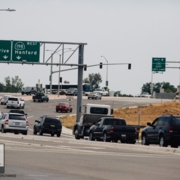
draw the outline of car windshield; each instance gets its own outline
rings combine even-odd
[[[18,101],[18,98],[9,98],[8,100],[14,101]]]
[[[9,119],[14,120],[26,120],[26,119],[24,115],[14,114],[9,114]]]
[[[49,124],[53,124],[60,125],[60,121],[56,119],[48,118],[46,118],[45,121],[45,123]]]
[[[20,110],[11,110],[8,112],[14,113],[18,113],[25,114],[24,111]]]

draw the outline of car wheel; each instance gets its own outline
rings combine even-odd
[[[117,140],[112,140],[112,142],[117,143],[119,141]]]
[[[23,110],[25,107],[25,105],[23,105],[22,108]]]
[[[126,140],[121,140],[121,143],[126,143]]]
[[[90,99],[89,96],[88,99]]]
[[[94,141],[95,140],[93,136],[93,133],[91,132],[89,132],[89,139],[90,141]]]
[[[135,144],[136,142],[136,140],[132,140],[127,142],[129,144]]]
[[[39,135],[43,135],[43,132],[40,128]]]
[[[33,99],[33,102],[35,102],[35,99]]]
[[[52,138],[54,135],[54,133],[51,133]]]
[[[178,144],[176,143],[172,143],[171,146],[173,148],[178,148]]]
[[[80,138],[78,134],[78,130],[76,128],[74,135],[75,133],[75,139],[79,140]]]
[[[6,133],[6,131],[2,125],[1,131],[2,133]]]
[[[167,147],[168,145],[163,135],[161,135],[159,139],[159,146],[163,147]]]
[[[58,134],[57,132],[57,137],[60,137],[61,135],[60,131]]]
[[[21,134],[26,135],[27,135],[27,131],[26,131]]]
[[[105,142],[109,142],[110,141],[107,137],[107,133],[105,131],[103,134],[103,141]]]
[[[58,112],[57,108],[56,111],[57,112]]]
[[[37,132],[34,126],[33,130],[33,134],[36,135],[37,133]]]
[[[50,100],[48,99],[45,101],[48,102]]]
[[[149,145],[149,143],[148,143],[145,133],[144,135],[143,133],[142,138],[141,144],[144,145]]]

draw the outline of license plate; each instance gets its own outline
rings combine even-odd
[[[122,134],[121,136],[122,138],[126,138],[126,134]]]
[[[19,122],[15,122],[15,125],[20,125],[20,123]]]

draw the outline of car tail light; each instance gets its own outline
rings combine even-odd
[[[5,124],[8,124],[9,122],[9,120],[5,120]]]
[[[170,134],[171,133],[173,132],[173,126],[169,126],[168,130]]]
[[[26,118],[26,126],[29,126],[28,120]]]

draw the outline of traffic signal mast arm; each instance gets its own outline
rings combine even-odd
[[[128,65],[128,69],[131,69],[131,65],[133,64],[129,63],[110,63],[106,64],[102,63],[102,65],[109,65],[107,66],[112,65]],[[92,65],[83,65],[87,67],[86,68],[90,67],[99,66],[101,65],[99,64],[96,64]],[[78,69],[76,68],[71,68],[69,69],[65,69],[60,71],[61,72],[72,70]],[[59,72],[59,71],[55,71],[52,73],[56,73]]]

